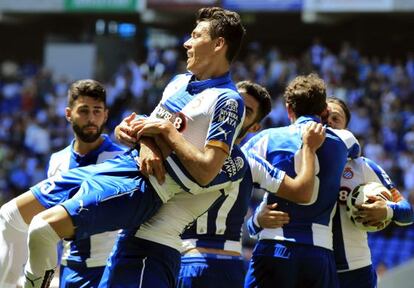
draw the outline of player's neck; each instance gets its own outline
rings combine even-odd
[[[75,142],[73,148],[75,152],[81,155],[84,155],[90,152],[100,146],[104,140],[102,137],[99,137],[96,141],[89,143],[83,141],[76,137],[75,138]]]
[[[205,70],[195,74],[196,79],[199,80],[204,80],[218,77],[222,76],[229,71],[230,67],[230,66],[227,61],[223,62],[219,62],[215,63],[211,63]]]

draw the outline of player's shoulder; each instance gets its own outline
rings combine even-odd
[[[329,139],[343,143],[346,147],[348,151],[348,157],[352,158],[356,158],[360,156],[361,152],[361,148],[359,142],[355,136],[354,137],[353,133],[345,129],[335,129],[328,127],[326,135],[326,138]]]
[[[190,80],[192,76],[192,74],[190,73],[184,73],[182,74],[178,74],[173,77],[169,82],[166,87],[166,89],[171,89],[173,85],[174,86],[181,86],[188,83]]]
[[[72,143],[64,148],[56,152],[52,153],[50,157],[50,161],[48,162],[55,162],[70,157],[70,156],[72,152]]]

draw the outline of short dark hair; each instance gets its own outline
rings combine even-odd
[[[69,107],[73,107],[74,103],[79,97],[84,96],[90,97],[96,99],[94,100],[102,101],[106,108],[106,91],[103,85],[99,82],[95,80],[89,79],[84,79],[76,81],[70,85],[68,92],[68,103]]]
[[[327,107],[326,98],[326,87],[324,82],[316,73],[312,73],[305,76],[298,76],[289,83],[284,93],[284,97],[285,101],[291,108],[294,113],[298,117],[305,115],[316,115],[320,116],[325,111]]]
[[[245,29],[241,22],[240,16],[238,13],[231,11],[218,7],[208,7],[199,9],[196,16],[196,22],[198,23],[204,21],[210,22],[210,30],[209,32],[212,39],[215,39],[222,36],[225,40],[228,47],[226,57],[229,62],[232,62],[237,55],[240,49],[245,33]]]
[[[257,118],[257,122],[259,122],[269,114],[271,110],[271,98],[270,94],[266,88],[258,84],[254,83],[250,81],[241,81],[236,84],[237,88],[239,91],[243,90],[248,94],[254,97],[259,103],[259,109]]]
[[[344,111],[346,118],[346,127],[347,127],[351,119],[351,114],[349,109],[346,103],[342,100],[336,97],[332,96],[331,96],[327,98],[327,103],[334,103],[340,106],[343,111]]]

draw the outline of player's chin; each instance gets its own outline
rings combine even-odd
[[[99,138],[100,134],[101,133],[95,132],[92,132],[88,133],[82,133],[82,135],[80,135],[81,140],[87,143],[91,143],[95,141]]]

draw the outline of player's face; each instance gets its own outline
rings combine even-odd
[[[204,72],[209,68],[214,51],[217,39],[212,39],[209,32],[210,26],[210,22],[204,21],[200,21],[197,25],[191,34],[191,38],[184,43],[184,47],[187,51],[187,70],[193,73],[198,79],[202,80]]]
[[[259,102],[252,96],[243,91],[239,91],[239,92],[242,96],[244,100],[246,112],[245,118],[238,138],[241,139],[245,137],[248,132],[253,133],[260,129],[260,125],[257,121],[257,119],[259,111]]]
[[[328,123],[329,126],[335,129],[345,129],[346,127],[346,117],[345,113],[341,107],[341,106],[335,103],[329,102],[331,103],[328,103],[329,110]]]
[[[67,118],[71,124],[75,134],[82,141],[87,143],[91,143],[97,140],[100,136],[103,130],[106,119],[107,121],[108,112],[103,102],[87,96],[83,97],[81,95],[74,103],[73,107],[67,108],[66,113]]]

